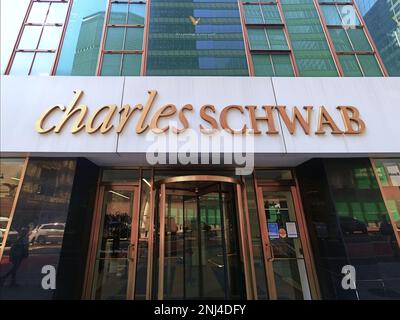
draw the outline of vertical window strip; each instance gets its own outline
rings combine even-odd
[[[290,43],[290,38],[289,40],[287,34],[285,31],[286,26],[284,21],[285,21],[280,8],[279,7],[280,3],[277,1],[254,1],[244,1],[242,0],[239,4],[243,9],[244,22],[242,27],[246,28],[246,32],[248,35],[248,25],[251,25],[251,23],[247,23],[245,14],[246,12],[245,7],[250,5],[257,6],[260,12],[263,23],[265,25],[264,30],[266,42],[268,47],[271,52],[275,50],[272,48],[267,29],[271,29],[265,16],[263,11],[262,6],[275,6],[277,8],[282,26],[282,30],[288,50],[289,61],[290,61],[294,75],[297,76],[297,72],[295,67],[295,63]],[[254,69],[254,65],[251,53],[252,51],[250,43],[250,39],[251,38],[247,37],[247,45],[249,49],[250,53],[250,62],[251,60],[253,71]],[[277,75],[276,74],[274,63],[272,58],[272,54],[268,54],[268,58],[270,61],[272,67],[273,75]],[[274,25],[274,23],[271,24]]]
[[[352,1],[331,1],[321,0],[315,4],[321,8],[324,23],[328,31],[326,36],[329,37],[330,41],[333,45],[333,49],[338,59],[336,59],[337,63],[340,65],[341,69],[342,76],[345,76],[345,71],[339,58],[340,56],[349,54],[353,56],[360,70],[363,77],[366,76],[365,70],[360,62],[359,55],[366,55],[373,56],[377,62],[381,71],[380,74],[385,76],[386,74],[383,67],[381,62],[378,58],[377,52],[372,43],[370,37],[366,34],[367,31],[364,23],[357,9],[356,4]],[[343,29],[347,39],[349,41],[352,51],[353,52],[338,52],[330,34],[329,30],[335,28],[339,28],[339,27]],[[366,38],[368,42],[372,52],[363,52],[357,49],[354,42],[351,38],[348,32],[349,28],[354,28],[362,30],[363,34]],[[341,25],[330,25],[325,14],[324,10],[322,10],[324,6],[335,7],[336,11],[339,16],[341,20]],[[342,13],[338,7],[343,5],[347,5],[352,7],[355,15],[356,23],[352,24],[346,24]]]
[[[52,53],[53,55],[51,63],[47,64],[46,70],[37,69],[37,73],[44,74],[53,75],[58,55],[65,30],[70,9],[72,4],[72,0],[49,0],[45,1],[35,0],[31,0],[25,16],[15,45],[5,72],[6,75],[12,74],[31,75],[32,70],[34,67],[38,55],[48,55]],[[56,39],[57,45],[51,48],[40,48],[45,30],[50,30],[50,28],[60,28],[59,37]],[[40,27],[41,29],[35,46],[20,49],[21,41],[27,34],[27,30],[33,30],[26,27]],[[60,21],[48,22],[49,16],[55,4],[58,6],[62,4],[67,6],[64,11],[64,14]],[[44,4],[48,4],[43,21],[29,21],[31,14],[37,10],[38,6]],[[32,55],[32,59],[25,66],[22,70],[18,70],[20,66],[14,62],[19,63],[20,59],[16,59],[17,56],[29,55],[30,52]],[[49,36],[51,37],[55,35],[54,34]]]
[[[140,75],[142,67],[140,67],[138,72],[132,68],[132,74],[131,74],[123,67],[129,62],[124,62],[133,55],[140,55],[140,64],[143,64],[142,58],[143,54],[143,40],[147,16],[146,2],[142,1],[119,1],[109,0],[107,14],[105,18],[105,25],[102,44],[100,52],[99,66],[97,75],[113,75],[118,76],[129,75]],[[124,28],[123,41],[121,49],[106,49],[107,38],[110,28]],[[128,28],[137,28],[142,30],[141,45],[141,50],[134,50],[126,49],[127,45],[127,40]],[[137,5],[136,4],[144,6],[145,11],[143,23],[139,24],[135,24],[129,23],[129,17],[131,10],[131,6]],[[126,4],[123,14],[125,13],[124,24],[112,24],[110,23],[114,3],[115,4]],[[110,70],[105,71],[105,61],[108,63],[109,59],[104,59],[110,55],[120,55],[119,67],[117,72]]]

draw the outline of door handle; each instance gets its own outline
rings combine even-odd
[[[273,248],[270,244],[266,243],[266,245],[265,243],[266,249],[269,254],[267,258],[267,261],[272,261],[270,262],[274,261],[275,257],[274,258]]]
[[[128,249],[128,258],[130,261],[134,261],[135,259],[134,254],[135,244],[129,244]]]

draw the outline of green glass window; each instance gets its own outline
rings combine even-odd
[[[274,74],[272,66],[272,62],[269,55],[259,55],[253,54],[252,56],[254,71],[256,76],[274,76]]]
[[[349,37],[353,45],[353,47],[355,51],[368,52],[372,52],[372,49],[370,45],[369,41],[368,41],[363,29],[353,28],[348,28],[347,31]]]
[[[139,76],[141,68],[141,58],[142,58],[141,54],[118,54],[112,53],[114,54],[104,54],[103,65],[101,72],[101,75],[106,76]]]
[[[264,22],[260,8],[260,6],[256,5],[245,5],[244,7],[246,23],[249,24],[263,24]]]
[[[374,55],[359,55],[357,56],[359,60],[359,61],[365,76],[382,76],[382,73],[377,61]]]
[[[108,28],[107,37],[105,48],[107,50],[142,50],[143,34],[143,28],[138,28],[112,27]]]
[[[290,59],[289,55],[271,55],[274,67],[275,72],[275,76],[294,76],[293,68]]]
[[[362,76],[362,74],[361,70],[359,66],[355,55],[339,55],[339,59],[342,67],[343,68],[344,76],[352,76],[356,77],[358,76]]]
[[[251,50],[288,50],[288,46],[285,35],[282,29],[270,28],[250,28],[248,29],[250,45]]]
[[[345,52],[352,51],[352,47],[345,30],[341,28],[330,28],[329,32],[333,42],[335,49],[340,52],[341,51]]]
[[[266,24],[277,24],[282,23],[278,8],[277,9],[277,5],[263,5],[261,6],[264,19]]]
[[[248,31],[250,46],[251,50],[269,50],[270,48],[268,41],[267,43],[267,38],[266,34],[265,29],[261,28],[249,28]]]
[[[88,76],[95,75],[96,71],[104,22],[105,13],[107,0],[98,0],[94,1],[80,0],[74,0],[70,16],[56,72],[57,75],[73,75]]]
[[[327,41],[315,6],[313,0],[281,0],[281,4],[286,23],[287,28],[291,42],[291,45],[298,68],[300,76],[338,76],[337,70]]]
[[[141,65],[142,55],[140,54],[124,54],[123,57],[122,66],[122,70],[121,75],[124,76],[136,76],[140,75]]]
[[[285,35],[282,29],[266,29],[268,38],[268,41],[272,50],[288,50],[288,46]]]
[[[128,7],[128,3],[119,2],[115,2],[113,3],[112,3],[110,11],[109,24],[126,24],[127,19]]]
[[[257,76],[293,76],[294,73],[291,61],[289,55],[285,54],[253,54],[252,57],[255,74]]]

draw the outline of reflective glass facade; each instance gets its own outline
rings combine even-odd
[[[384,0],[380,1],[356,0],[356,2],[359,6],[365,22],[373,39],[388,72],[389,76],[400,76],[400,6],[400,0]]]
[[[193,0],[168,1],[164,0],[133,1],[102,0],[90,2],[83,0],[56,0],[43,2],[32,0],[29,5],[5,74],[17,75],[156,76],[319,76],[395,76],[400,74],[399,3],[393,0],[373,1],[278,0],[274,1],[242,0],[201,1]]]
[[[238,5],[236,0],[207,1],[185,0],[178,1],[152,0],[150,6],[150,21],[147,68],[146,75],[185,75],[214,76],[218,75],[247,76],[248,72]]]

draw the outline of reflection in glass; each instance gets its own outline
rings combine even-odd
[[[18,49],[23,49],[32,50],[37,48],[38,43],[42,28],[41,26],[26,26],[24,29]]]
[[[148,262],[149,234],[149,230],[151,210],[150,204],[152,193],[151,188],[151,184],[152,174],[151,170],[142,170],[141,191],[140,207],[139,218],[138,245],[136,273],[135,292],[135,299],[145,299],[146,295],[147,266]]]
[[[236,212],[236,200],[233,185],[220,183],[174,183],[167,185],[166,191],[165,214],[165,222],[164,285],[164,299],[237,299],[244,298],[245,294],[243,285],[244,281],[238,241],[238,232]]]
[[[39,52],[41,53],[36,53],[36,54],[32,68],[30,75],[50,75],[54,57],[55,54],[53,53]]]
[[[43,29],[43,31],[39,45],[38,49],[47,50],[56,50],[58,47],[62,31],[62,27],[46,26]]]
[[[297,299],[304,299],[309,300],[311,298],[307,274],[305,267],[303,252],[291,192],[287,191],[263,191],[264,207],[268,227],[270,244],[272,248],[272,265],[276,290],[278,299],[292,300]]]
[[[380,182],[382,194],[387,208],[389,212],[390,217],[387,221],[392,223],[394,229],[397,233],[397,240],[400,247],[400,159],[393,158],[395,159],[374,159],[373,161],[375,169],[375,173]],[[390,242],[392,243],[395,241],[395,234],[388,232],[391,236]],[[389,227],[387,231],[390,231]]]
[[[69,19],[58,65],[56,75],[82,75],[86,76],[95,75],[103,28],[105,11],[107,0],[98,0],[94,1],[80,0],[75,0],[71,10],[71,14]]]
[[[42,269],[43,265],[52,265],[57,271],[63,240],[64,229],[68,214],[70,200],[76,165],[76,160],[52,160],[30,159],[27,168],[10,229],[15,231],[15,241],[5,248],[0,265],[0,299],[52,299],[54,290],[43,290],[41,283],[43,278]]]
[[[46,21],[46,23],[55,23],[60,24],[64,23],[68,7],[68,3],[62,2],[64,3],[59,3],[53,2],[50,7],[48,15]]]
[[[97,251],[94,287],[94,298],[99,299],[127,299],[129,260],[128,253],[130,248],[131,238],[131,227],[133,211],[134,190],[121,190],[117,188],[106,187],[104,195],[99,244]]]
[[[5,238],[5,234],[7,229],[10,222],[10,216],[16,193],[19,184],[21,180],[21,174],[24,163],[24,159],[0,158],[0,248],[4,247],[3,246],[3,241]],[[8,247],[16,240],[17,236],[17,232],[11,229],[8,234],[8,238],[6,240],[5,246]]]
[[[12,67],[10,71],[10,75],[28,75],[32,64],[33,56],[34,58],[34,53],[30,52],[17,52],[14,59]]]
[[[49,8],[49,2],[34,2],[30,13],[28,19],[27,23],[44,23],[46,18],[47,13]]]

